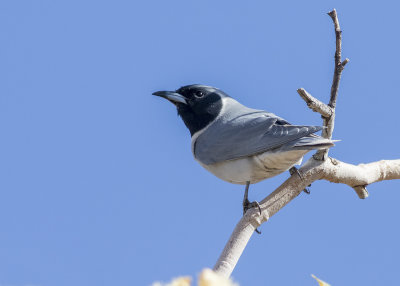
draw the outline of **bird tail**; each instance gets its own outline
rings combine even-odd
[[[340,141],[341,140],[332,140],[321,137],[316,135],[311,135],[313,136],[309,136],[303,137],[298,140],[296,140],[296,142],[293,146],[294,149],[301,150],[307,150],[324,149],[332,147],[336,144],[333,143]]]

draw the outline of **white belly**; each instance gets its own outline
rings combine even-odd
[[[254,156],[221,162],[209,165],[206,165],[199,162],[204,168],[219,178],[225,181],[236,184],[245,184],[248,180],[251,183],[256,183],[268,178],[275,176],[289,169],[296,164],[301,164],[302,158],[308,151],[300,150],[293,150],[285,152],[269,151]]]

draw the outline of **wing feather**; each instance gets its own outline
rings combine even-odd
[[[291,125],[283,119],[271,113],[247,108],[241,105],[242,108],[230,108],[230,112],[219,118],[213,123],[197,137],[193,150],[195,158],[206,165],[213,164],[218,162],[236,159],[261,153],[281,146],[287,143],[311,134],[322,129],[320,126],[301,126]]]

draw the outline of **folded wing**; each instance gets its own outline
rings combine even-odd
[[[263,111],[247,108],[241,105],[241,108],[233,108],[230,112],[219,118],[213,123],[202,133],[196,139],[193,150],[195,158],[206,165],[212,164],[223,161],[236,159],[261,153],[281,146],[292,141],[309,135],[322,129],[320,126],[301,126],[291,125],[283,119],[271,113]]]

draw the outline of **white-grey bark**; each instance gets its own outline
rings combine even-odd
[[[327,156],[329,150],[322,150],[317,152],[299,170],[301,177],[295,174],[289,178],[273,192],[260,202],[261,214],[257,208],[250,209],[237,224],[223,251],[214,267],[214,271],[223,276],[230,276],[255,229],[267,220],[300,194],[308,185],[317,180],[326,180],[335,183],[340,183],[345,184],[353,188],[359,197],[363,199],[369,195],[365,187],[372,183],[387,180],[400,179],[400,159],[392,160],[385,160],[364,164],[354,165],[342,162]],[[321,114],[325,128],[321,136],[331,139],[334,125],[336,102],[341,74],[344,67],[349,61],[348,58],[341,62],[341,31],[335,9],[327,14],[332,18],[335,27],[336,43],[335,62],[334,75],[331,90],[331,95],[329,104],[325,104],[312,96],[303,89],[298,89],[298,93],[305,101],[310,109]]]
[[[216,264],[213,270],[222,275],[228,277],[233,270],[243,251],[255,229],[267,220],[300,194],[306,186],[317,180],[326,180],[335,183],[340,183],[348,185],[354,189],[360,197],[365,198],[360,195],[358,189],[365,189],[365,186],[375,182],[386,180],[400,179],[400,159],[394,160],[384,160],[367,164],[354,165],[342,162],[332,158],[322,161],[311,158],[299,169],[302,178],[295,174],[289,178],[279,187],[267,197],[261,201],[260,205],[262,212],[260,216],[258,209],[254,208],[248,211],[237,224],[230,238]]]

